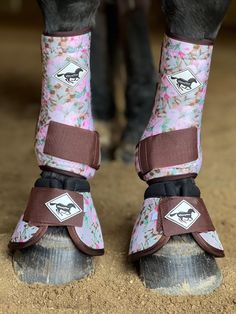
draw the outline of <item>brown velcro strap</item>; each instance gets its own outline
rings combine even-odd
[[[193,197],[165,197],[160,200],[159,207],[159,215],[157,225],[157,231],[162,233],[166,236],[170,236],[196,232],[201,233],[201,232],[214,231],[215,229],[212,222],[204,203],[201,198]]]
[[[50,188],[33,188],[31,192],[27,207],[24,216],[23,220],[34,226],[68,226],[81,227],[83,223],[83,218],[84,214],[83,207],[83,196],[77,192],[72,192],[72,191]]]
[[[138,145],[138,151],[139,163],[141,171],[143,175],[149,172],[154,169],[179,165],[193,161],[198,159],[198,151],[197,128],[195,127],[179,130],[167,132],[149,137],[141,141]]]
[[[44,153],[49,155],[70,161],[85,164],[95,169],[99,169],[100,159],[100,153],[99,134],[95,131],[86,130],[81,128],[67,125],[52,121],[50,121],[45,145],[44,149]]]

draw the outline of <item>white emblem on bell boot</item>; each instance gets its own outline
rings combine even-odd
[[[195,75],[188,69],[185,70],[171,75],[167,75],[167,77],[169,81],[174,87],[178,92],[181,95],[191,92],[196,89],[200,87],[202,85]]]
[[[78,64],[74,62],[69,62],[69,63],[57,72],[53,77],[64,83],[72,87],[76,87],[79,83],[86,75],[88,72],[88,70]]]
[[[69,219],[82,212],[82,210],[78,204],[72,199],[68,193],[65,193],[51,200],[44,204],[47,206],[47,207],[56,218],[61,222],[62,222]]]
[[[173,222],[186,229],[189,229],[196,221],[200,216],[200,213],[190,204],[186,201],[184,200],[181,202],[165,216],[165,218]]]

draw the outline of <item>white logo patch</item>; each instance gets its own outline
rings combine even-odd
[[[82,210],[78,204],[72,199],[68,193],[65,193],[51,200],[44,204],[47,206],[47,207],[56,218],[61,222],[62,222],[69,219],[82,212]]]
[[[189,229],[196,221],[200,216],[200,213],[190,204],[186,201],[184,200],[181,202],[165,216],[165,218],[173,222],[186,229]]]
[[[82,79],[87,75],[88,71],[88,70],[78,64],[74,62],[69,62],[66,66],[59,70],[53,77],[64,83],[72,87],[73,87],[77,86]]]
[[[183,95],[187,93],[191,92],[196,89],[202,85],[195,75],[188,69],[185,70],[171,75],[167,75],[167,78],[172,85],[173,85],[180,95]]]

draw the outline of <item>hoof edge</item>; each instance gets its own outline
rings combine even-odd
[[[38,283],[55,285],[64,284],[83,279],[93,274],[94,272],[94,258],[86,255],[78,250],[70,238],[66,228],[60,227],[50,227],[46,233],[38,243],[22,250],[17,250],[13,256],[13,268],[18,278],[22,281],[29,284]]]
[[[140,277],[146,287],[162,295],[203,295],[211,293],[220,286],[222,280],[222,276],[216,262],[214,257],[205,252],[201,249],[190,235],[184,235],[182,236],[175,236],[161,249],[153,255],[142,257],[139,261],[138,265],[139,269]]]

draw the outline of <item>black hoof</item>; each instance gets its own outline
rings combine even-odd
[[[123,142],[120,146],[115,153],[115,156],[116,160],[121,161],[127,164],[133,163],[134,162],[135,150],[135,146],[136,145]]]
[[[114,122],[110,120],[96,119],[95,120],[95,127],[98,132],[100,135],[101,153],[102,161],[112,161],[114,158],[114,150],[115,144],[117,140],[118,139],[114,138],[113,126]]]
[[[63,227],[49,227],[47,232],[38,243],[22,250],[15,252],[13,256],[13,266],[16,274],[21,281],[31,284],[33,283],[54,284],[63,284],[71,282],[71,281],[80,280],[90,275],[94,272],[94,265],[93,258],[84,254],[78,250],[70,238],[67,229]]]
[[[155,254],[141,258],[139,262],[139,268],[140,276],[146,287],[154,290],[163,295],[196,295],[209,294],[219,287],[222,279],[221,274],[214,257],[203,251],[194,240],[191,235],[173,236],[166,245]]]
[[[102,146],[101,149],[101,154],[102,162],[106,162],[111,161],[114,159],[113,156],[113,151],[114,149],[110,147]]]

